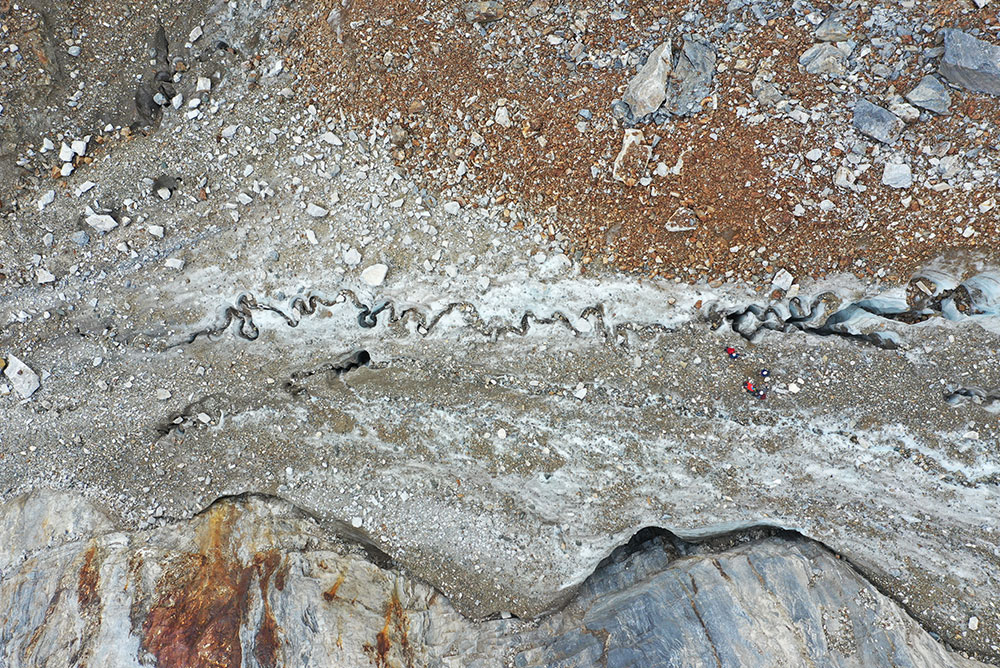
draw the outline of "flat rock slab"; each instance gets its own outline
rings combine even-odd
[[[29,366],[12,354],[7,358],[3,373],[10,382],[14,390],[20,397],[25,399],[31,397],[37,390],[40,386],[40,377]]]

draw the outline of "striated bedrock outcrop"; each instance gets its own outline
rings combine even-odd
[[[145,531],[117,531],[109,518],[79,495],[37,491],[0,507],[0,530],[6,538],[0,553],[0,662],[12,668],[43,665],[185,666],[559,666],[702,665],[973,666],[984,665],[946,649],[894,603],[823,547],[800,538],[759,535],[717,539],[712,545],[689,544],[661,531],[646,531],[603,562],[564,609],[536,623],[514,619],[474,622],[463,617],[436,590],[386,565],[379,566],[361,549],[333,538],[303,512],[276,498],[246,497],[220,500],[192,519]]]

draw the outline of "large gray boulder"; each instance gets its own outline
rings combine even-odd
[[[960,30],[950,30],[945,33],[945,52],[939,67],[939,72],[953,84],[978,92],[1000,95],[1000,46],[976,38]]]

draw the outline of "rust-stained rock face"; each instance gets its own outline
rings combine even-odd
[[[79,572],[77,592],[78,602],[81,611],[87,612],[95,608],[99,608],[101,601],[99,590],[99,563],[95,563],[97,552],[96,546],[92,546],[85,552],[84,563]]]
[[[211,666],[237,666],[243,662],[239,633],[247,615],[248,593],[255,567],[241,564],[236,557],[231,542],[233,522],[238,511],[232,505],[215,506],[209,511],[198,535],[199,552],[185,554],[167,564],[156,586],[157,601],[151,609],[143,627],[143,647],[157,657],[158,665],[170,668],[198,665]]]
[[[261,667],[482,668],[513,664],[524,666],[591,666],[606,658],[609,665],[675,665],[726,665],[801,665],[802,661],[838,666],[887,665],[982,666],[944,649],[893,603],[822,547],[809,541],[760,538],[734,548],[735,541],[704,549],[685,543],[686,558],[678,558],[681,542],[657,532],[617,551],[585,584],[564,610],[536,622],[504,620],[473,622],[458,614],[447,599],[425,585],[369,562],[361,549],[337,542],[284,501],[252,497],[219,501],[191,520],[137,533],[105,531],[65,543],[55,542],[0,574],[0,667],[11,668],[50,666],[197,668]],[[83,516],[91,512],[83,498],[63,496],[59,505],[40,498],[11,501],[20,511],[0,506],[0,531],[10,539],[8,546],[24,545],[39,522],[58,522],[58,512]],[[21,514],[32,507],[56,514],[26,517]]]

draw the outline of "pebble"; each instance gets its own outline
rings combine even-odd
[[[792,382],[793,383],[789,383],[788,388],[789,392],[793,394],[797,394],[800,390],[801,389],[796,383]]]
[[[320,140],[334,146],[342,146],[343,144],[342,140],[338,136],[331,132],[326,132],[320,136]]]
[[[975,616],[971,616],[968,621],[968,626],[969,630],[974,631],[978,630],[979,626],[979,619]]]
[[[107,214],[94,214],[86,216],[85,222],[99,232],[106,233],[112,230],[118,226],[118,222],[111,216]]]
[[[68,52],[70,56],[75,57],[80,56],[81,52],[81,47],[77,45],[73,45],[68,48]]]
[[[496,0],[485,0],[464,3],[464,15],[467,22],[472,23],[487,23],[499,20],[505,16],[505,11],[502,5]]]
[[[814,162],[820,160],[823,156],[823,150],[815,148],[806,153],[806,159]]]
[[[170,399],[172,395],[169,391],[163,388],[160,388],[155,391],[155,396],[157,400],[164,401]]]
[[[72,161],[75,155],[73,149],[67,144],[64,141],[61,145],[59,153],[59,158],[62,162],[67,163]]]
[[[37,204],[39,211],[43,210],[47,206],[53,202],[55,198],[55,190],[49,190],[38,200]]]
[[[883,173],[882,180],[882,184],[895,188],[908,188],[912,185],[913,181],[911,169],[908,164],[890,163],[886,163]]]
[[[363,525],[363,518],[359,516],[352,517],[351,523],[354,528],[361,528]]]
[[[775,273],[771,283],[773,289],[779,289],[786,293],[795,281],[793,275],[786,270],[782,268]]]
[[[361,279],[370,286],[375,287],[380,286],[384,281],[387,275],[388,270],[388,266],[382,263],[378,263],[368,267],[361,272]]]
[[[913,123],[919,120],[920,113],[918,109],[910,104],[901,100],[897,100],[889,105],[889,111],[898,117],[906,123]]]
[[[62,165],[60,170],[60,174],[64,177],[68,177],[74,171],[74,167],[72,163],[67,162]]]
[[[47,137],[43,139],[41,150],[42,153],[45,153],[49,151],[54,150],[54,143]]]
[[[36,269],[36,279],[39,284],[45,284],[50,283],[55,281],[55,276],[44,268],[40,267]]]
[[[314,218],[320,218],[324,217],[328,214],[328,210],[322,207],[312,203],[308,203],[306,210],[306,213],[310,216]]]
[[[7,359],[7,364],[4,370],[4,375],[8,378],[17,394],[24,399],[29,398],[40,386],[40,378],[34,371],[18,358],[13,355],[9,355]]]
[[[71,145],[71,149],[74,154],[83,157],[86,153],[88,141],[84,139],[85,140],[74,140]]]
[[[184,260],[177,258],[170,258],[165,261],[165,265],[169,268],[178,270],[182,270],[185,265]]]
[[[198,77],[196,84],[196,92],[200,92],[209,91],[211,88],[211,80],[207,77]]]
[[[232,138],[238,130],[239,126],[237,125],[230,125],[226,127],[221,131],[221,137],[228,139]]]
[[[90,241],[89,235],[83,230],[79,230],[70,235],[70,240],[77,244],[77,245],[84,246]]]
[[[196,42],[203,34],[203,29],[199,26],[195,26],[190,32],[188,38],[188,42],[192,43]]]
[[[343,259],[346,264],[350,266],[357,266],[362,261],[362,257],[359,251],[352,247],[343,253]]]
[[[159,238],[163,238],[164,234],[164,227],[159,225],[149,225],[146,230],[153,236]]]
[[[509,113],[506,107],[501,106],[496,110],[494,118],[495,122],[505,128],[510,128],[512,124]]]
[[[457,215],[460,211],[460,204],[456,201],[450,201],[445,203],[443,207],[445,212],[451,215]]]

